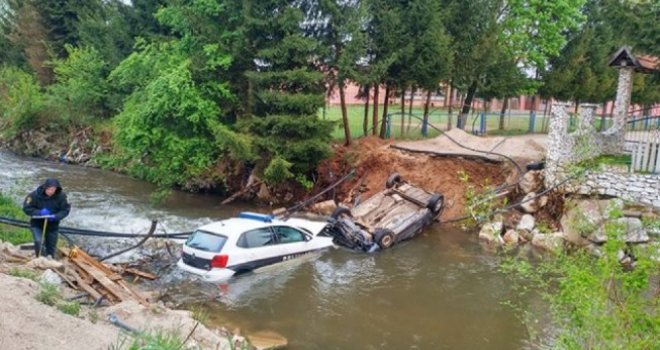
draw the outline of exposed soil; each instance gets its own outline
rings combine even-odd
[[[477,186],[488,185],[497,185],[503,183],[511,171],[504,163],[495,163],[491,161],[458,157],[444,157],[421,153],[414,153],[391,148],[392,142],[373,137],[358,140],[352,147],[336,146],[334,157],[324,163],[319,167],[322,180],[318,187],[325,187],[353,169],[357,170],[356,175],[338,187],[335,199],[340,202],[351,203],[359,196],[363,200],[384,189],[385,183],[390,174],[397,172],[402,178],[429,191],[442,193],[445,197],[446,203],[441,219],[445,221],[463,215],[464,195],[466,184],[459,179],[458,172],[463,171],[469,175],[469,183]]]

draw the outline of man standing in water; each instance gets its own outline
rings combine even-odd
[[[53,178],[49,178],[34,191],[27,196],[24,202],[23,211],[32,218],[30,222],[30,229],[34,238],[35,252],[37,256],[48,256],[54,258],[55,255],[58,237],[59,221],[66,217],[70,211],[70,206],[58,180]],[[42,245],[46,247],[42,251]],[[43,237],[45,242],[41,242]]]

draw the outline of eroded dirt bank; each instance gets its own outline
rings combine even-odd
[[[391,173],[398,172],[404,180],[411,182],[428,190],[441,193],[445,196],[446,204],[441,220],[449,220],[462,215],[463,211],[465,187],[470,184],[477,186],[502,184],[511,172],[510,166],[504,163],[496,163],[484,160],[465,159],[458,157],[446,157],[402,151],[391,147],[392,141],[370,137],[356,141],[351,147],[336,146],[334,156],[320,165],[319,172],[323,178],[319,187],[332,183],[352,169],[356,169],[356,175],[338,187],[335,194],[339,202],[352,203],[359,195],[363,200],[384,189],[385,183]],[[466,183],[460,180],[459,175],[461,171],[465,172],[470,180]]]

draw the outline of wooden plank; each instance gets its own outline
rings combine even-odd
[[[101,294],[98,292],[92,287],[84,281],[76,274],[74,274],[78,287],[88,293],[94,300],[99,300],[97,299],[101,298]],[[110,301],[109,302],[113,303],[114,300],[106,298]]]
[[[155,275],[147,272],[142,271],[132,268],[128,268],[124,269],[125,272],[151,280],[155,280],[158,278]]]
[[[91,275],[97,281],[109,292],[114,296],[121,301],[133,299],[132,296],[125,291],[121,288],[118,288],[117,283],[108,278],[106,274],[98,269],[94,266],[90,265],[85,261],[81,261],[78,256],[73,260],[77,265]]]

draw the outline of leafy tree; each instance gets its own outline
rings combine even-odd
[[[40,114],[44,105],[43,98],[40,88],[34,77],[27,73],[18,69],[9,67],[2,67],[0,70],[0,128],[5,136],[12,137],[25,131],[35,128],[39,123]]]
[[[443,22],[448,13],[443,12],[440,2],[432,0],[418,0],[410,2],[403,16],[403,23],[405,23],[405,38],[412,39],[407,42],[412,46],[404,60],[406,65],[403,69],[403,81],[408,83],[426,90],[427,94],[424,112],[422,132],[425,136],[427,132],[430,99],[431,93],[438,89],[440,82],[449,78],[453,61],[453,53],[451,49],[451,39],[447,33]]]
[[[346,104],[345,87],[348,80],[356,81],[360,78],[359,61],[366,55],[366,46],[365,37],[361,27],[366,15],[364,3],[359,1],[352,1],[340,2],[328,0],[318,1],[318,8],[312,7],[308,12],[316,13],[318,17],[313,19],[307,27],[311,30],[314,36],[318,37],[324,47],[329,48],[322,60],[320,69],[325,72],[327,83],[331,92],[336,86],[339,91],[341,112],[346,145],[351,145],[351,134]]]
[[[147,43],[142,40],[138,41],[137,50],[126,59],[112,72],[110,79],[119,89],[130,92],[122,111],[117,117],[117,160],[110,165],[124,168],[132,174],[153,182],[165,188],[178,184],[189,189],[210,188],[222,180],[224,174],[212,170],[218,162],[223,161],[221,155],[230,155],[233,159],[252,160],[250,140],[232,131],[222,120],[222,105],[233,98],[222,76],[232,59],[218,43],[225,34],[225,28],[216,24],[225,14],[219,1],[175,1],[158,12],[157,17],[162,24],[167,26],[178,39],[160,43]]]

